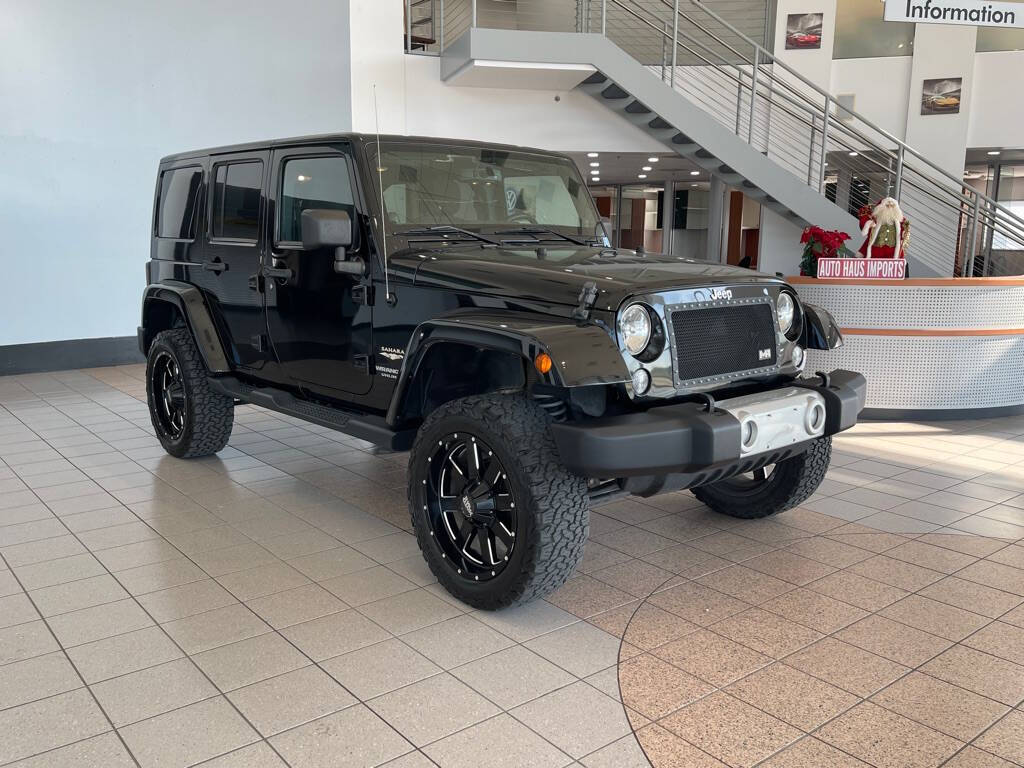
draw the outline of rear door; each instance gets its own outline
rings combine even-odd
[[[223,337],[229,344],[228,354],[235,366],[257,371],[273,360],[266,327],[263,295],[259,289],[259,272],[267,247],[266,227],[267,207],[265,190],[268,176],[269,150],[212,156],[210,166],[204,270],[215,276],[205,282],[213,298],[213,309]]]
[[[334,249],[303,250],[300,218],[304,209],[346,210],[352,222],[353,242],[347,255],[366,257],[368,249],[359,223],[355,171],[350,143],[342,142],[308,147],[280,148],[273,151],[269,209],[273,218],[267,266],[264,271],[268,329],[276,355],[284,371],[294,384],[323,396],[345,399],[346,395],[367,393],[371,388],[370,351],[372,324],[369,278],[334,272]]]

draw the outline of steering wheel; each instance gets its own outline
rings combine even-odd
[[[538,223],[523,211],[509,215],[509,221],[511,222],[528,225],[534,225]]]

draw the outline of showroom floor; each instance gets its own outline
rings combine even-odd
[[[713,515],[687,493],[611,504],[596,511],[581,572],[548,600],[492,615],[468,610],[434,584],[407,529],[403,455],[375,455],[352,439],[249,407],[238,407],[232,445],[217,458],[181,462],[165,455],[149,429],[141,366],[0,378],[0,763],[29,766],[402,766],[648,766],[925,766],[992,767],[1024,764],[1024,551],[1024,466],[1024,419],[920,424],[866,423],[838,439],[829,477],[815,499],[770,521],[737,521]]]

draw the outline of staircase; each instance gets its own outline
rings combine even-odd
[[[687,0],[503,0],[433,0],[431,16],[440,18],[440,40],[424,51],[440,54],[442,78],[455,84],[480,62],[536,67],[578,74],[578,87],[664,144],[797,226],[812,224],[848,232],[857,241],[856,209],[885,195],[896,197],[913,227],[909,257],[914,275],[984,275],[1021,272],[1020,267],[992,248],[993,242],[1024,247],[1024,221],[855,112],[841,107],[835,98],[777,59],[753,38],[755,25],[725,18],[706,2]],[[712,0],[725,14],[726,5]]]

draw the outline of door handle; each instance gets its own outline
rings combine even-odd
[[[292,278],[294,274],[293,270],[289,268],[282,268],[264,267],[263,271],[264,277],[288,279]]]
[[[212,262],[204,262],[202,266],[204,270],[219,273],[228,269],[229,268],[227,263],[220,261],[214,261]]]

